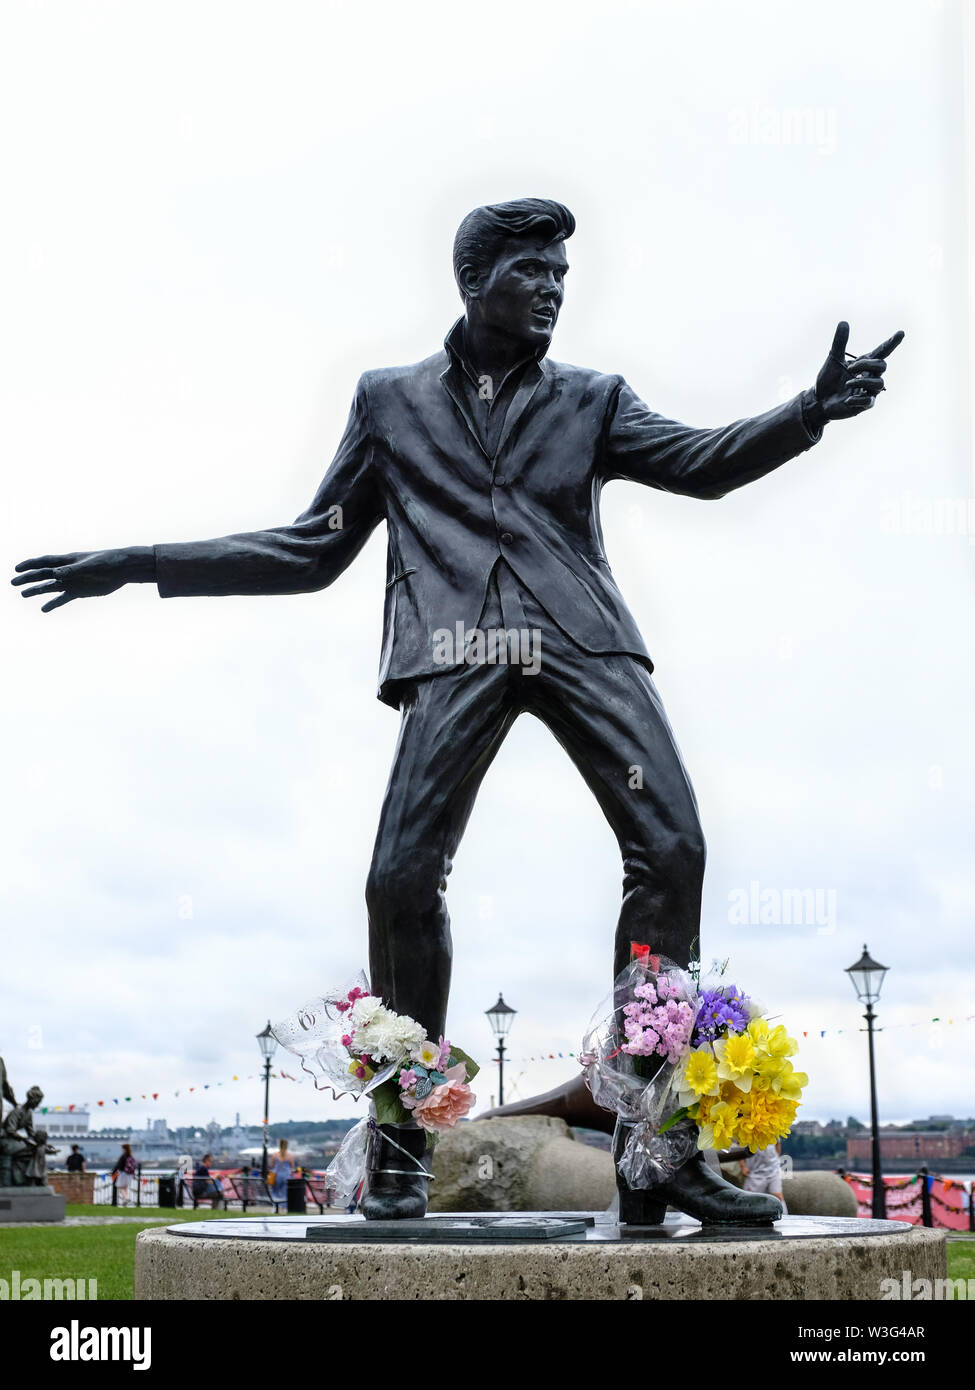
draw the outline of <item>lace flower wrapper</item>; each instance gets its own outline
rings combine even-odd
[[[350,1052],[341,1039],[348,1034],[349,994],[357,988],[367,995],[369,988],[365,972],[360,972],[342,985],[310,1000],[294,1013],[272,1027],[272,1034],[282,1046],[299,1058],[303,1070],[312,1077],[316,1090],[331,1090],[335,1100],[347,1094],[357,1099],[368,1094],[387,1081],[395,1074],[401,1061],[398,1057],[360,1078],[350,1070]]]

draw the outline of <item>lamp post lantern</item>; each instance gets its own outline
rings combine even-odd
[[[504,1039],[510,1029],[516,1011],[505,1003],[500,992],[496,1004],[486,1011],[491,1028],[497,1039],[498,1051],[497,1060],[499,1068],[498,1079],[498,1106],[504,1105],[503,1090]]]
[[[271,1068],[271,1061],[277,1046],[277,1041],[272,1031],[269,1019],[266,1028],[256,1035],[261,1054],[264,1060],[264,1074],[265,1090],[264,1099],[262,1177],[266,1183],[268,1172],[269,1105],[269,1088]]]
[[[875,1017],[873,1006],[879,999],[882,985],[888,969],[871,958],[865,943],[861,958],[845,971],[849,976],[860,1001],[866,1005],[865,1019],[867,1024],[870,1079],[872,1173],[872,1216],[877,1219],[886,1219],[886,1201],[882,1174],[877,1102],[874,1044],[874,1025]]]

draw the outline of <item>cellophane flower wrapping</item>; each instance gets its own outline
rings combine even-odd
[[[581,1057],[585,1078],[596,1102],[616,1114],[629,1133],[617,1167],[631,1188],[647,1188],[666,1181],[699,1149],[721,1149],[740,1144],[755,1152],[787,1135],[809,1078],[790,1062],[798,1047],[782,1024],[771,1026],[763,1006],[723,978],[728,963],[716,963],[703,981],[698,968],[687,971],[635,944],[633,961],[618,975],[613,991],[596,1014],[585,1037]]]
[[[598,1008],[584,1037],[581,1058],[586,1082],[597,1104],[615,1113],[630,1130],[618,1168],[631,1188],[645,1188],[667,1181],[697,1149],[697,1126],[683,1120],[663,1133],[658,1132],[679,1105],[675,1094],[682,1061],[688,1050],[697,1010],[697,988],[692,977],[673,962],[658,956],[634,960],[617,977],[613,990]]]
[[[365,1171],[369,1132],[369,1120],[365,1117],[347,1132],[335,1156],[326,1169],[326,1186],[330,1193],[332,1205],[354,1210]]]
[[[312,1000],[270,1030],[277,1040],[298,1058],[318,1089],[330,1089],[336,1099],[342,1096],[369,1097],[370,1116],[348,1132],[326,1175],[338,1203],[354,1209],[365,1171],[369,1130],[379,1124],[395,1125],[413,1122],[428,1133],[429,1139],[454,1126],[466,1116],[477,1100],[469,1085],[479,1068],[467,1054],[444,1038],[427,1039],[423,1026],[407,1015],[396,1013],[370,992],[364,971]]]
[[[303,1070],[312,1077],[316,1089],[330,1089],[335,1099],[351,1094],[356,1100],[366,1095],[393,1077],[409,1043],[393,1033],[392,1027],[383,1033],[384,1018],[375,1011],[382,1008],[381,1001],[370,995],[366,974],[361,971],[341,985],[307,1001],[302,1007],[272,1027],[272,1033],[280,1044],[299,1058]],[[350,1045],[342,1040],[352,1032],[350,1021],[358,1003],[362,1014],[358,1037],[363,1038],[365,1029],[378,1050],[370,1054],[378,1066],[350,1070]],[[414,1024],[409,1036],[416,1032],[422,1040],[423,1029]],[[357,990],[361,999],[350,1000]]]

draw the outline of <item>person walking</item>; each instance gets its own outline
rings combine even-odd
[[[286,1204],[287,1200],[287,1184],[292,1175],[293,1167],[291,1160],[288,1154],[288,1143],[287,1139],[281,1139],[278,1152],[269,1161],[268,1177],[271,1188],[271,1196],[274,1201]]]
[[[788,1209],[783,1196],[780,1156],[781,1152],[781,1143],[776,1143],[758,1151],[740,1162],[740,1167],[744,1180],[744,1190],[748,1192],[768,1193],[775,1197],[782,1205],[783,1213],[787,1214]]]
[[[137,1168],[130,1143],[124,1142],[113,1173],[113,1182],[117,1195],[117,1205],[124,1206],[129,1205],[129,1194],[135,1184]]]

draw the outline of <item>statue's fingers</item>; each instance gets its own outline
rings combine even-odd
[[[77,557],[73,554],[61,554],[59,555],[46,555],[23,561],[15,565],[15,572],[20,572],[32,569],[47,569],[70,563]]]
[[[859,376],[851,379],[847,386],[852,389],[853,393],[866,393],[875,396],[886,389],[882,378],[871,376]]]
[[[37,582],[41,580],[53,578],[54,574],[53,568],[43,568],[24,573],[11,579],[11,584],[15,586],[20,586],[31,583]]]
[[[886,370],[887,362],[882,358],[870,356],[859,358],[847,363],[847,370],[853,375],[861,374],[872,375],[880,375]]]
[[[26,598],[34,595],[61,591],[64,587],[61,582],[52,579],[49,583],[37,584],[30,588],[24,589],[21,596]]]
[[[893,352],[903,339],[905,335],[903,330],[899,330],[878,346],[869,356],[873,358],[887,358]]]
[[[843,361],[849,337],[849,323],[840,320],[836,329],[830,351],[830,356]]]
[[[41,611],[46,613],[55,609],[73,600],[77,595],[63,593],[56,598],[43,605]]]

